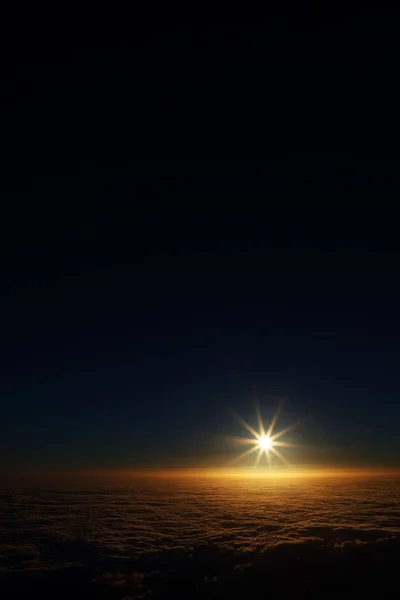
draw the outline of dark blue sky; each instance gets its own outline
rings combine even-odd
[[[193,464],[198,465],[224,461],[231,452],[223,436],[242,434],[230,411],[234,410],[250,421],[255,417],[253,399],[257,396],[267,417],[282,397],[287,398],[281,423],[304,420],[291,439],[312,447],[302,453],[290,452],[292,462],[398,464],[399,386],[398,252],[390,237],[370,234],[373,220],[361,225],[356,211],[330,211],[323,198],[348,194],[377,196],[384,183],[371,184],[361,176],[361,165],[350,165],[343,177],[333,169],[322,168],[314,156],[298,157],[275,165],[244,163],[146,163],[147,175],[135,177],[136,163],[106,184],[105,170],[92,165],[90,176],[69,180],[58,178],[40,184],[55,191],[69,181],[71,194],[92,194],[98,205],[73,208],[56,222],[44,211],[21,223],[15,211],[2,286],[1,386],[2,410],[0,445],[3,465],[56,465],[84,467]],[[303,194],[307,172],[313,197],[322,201],[305,212],[290,201]],[[246,211],[246,201],[273,194],[273,202]],[[210,209],[201,198],[223,198],[232,204]],[[128,196],[147,199],[142,207],[125,201]],[[146,203],[149,196],[154,200],[154,210]]]
[[[231,409],[251,420],[255,395],[269,415],[281,396],[287,398],[282,422],[305,419],[295,436],[313,448],[291,457],[294,461],[374,463],[399,462],[399,350],[398,221],[386,206],[396,206],[399,195],[399,163],[387,156],[397,106],[394,74],[399,60],[388,32],[379,36],[375,13],[372,19],[378,35],[358,20],[351,30],[334,10],[313,17],[299,8],[271,4],[269,19],[241,3],[222,11],[217,5],[205,13],[140,6],[135,16],[101,10],[52,16],[50,8],[33,7],[28,16],[7,7],[2,50],[9,58],[1,76],[4,156],[1,175],[0,372],[0,454],[2,464],[84,466],[201,463],[230,455],[223,436],[239,433]]]

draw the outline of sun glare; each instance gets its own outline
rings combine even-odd
[[[258,431],[241,418],[236,417],[239,422],[245,427],[252,437],[248,438],[234,438],[235,441],[241,444],[250,444],[250,448],[235,458],[235,462],[253,453],[257,453],[255,458],[254,467],[259,464],[263,456],[270,467],[273,457],[278,458],[279,461],[287,465],[289,463],[285,456],[278,449],[278,447],[290,447],[295,445],[281,439],[285,434],[294,428],[296,424],[289,426],[284,429],[274,433],[276,424],[280,411],[281,406],[279,407],[267,428],[265,428],[258,405],[256,405],[257,418],[258,424]]]
[[[272,447],[272,443],[270,438],[268,437],[270,436],[262,436],[258,441],[258,445],[260,449],[264,450],[268,450]]]

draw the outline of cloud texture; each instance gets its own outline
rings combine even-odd
[[[163,481],[150,479],[127,487],[101,487],[94,489],[40,489],[32,487],[18,490],[4,490],[0,497],[0,574],[6,577],[19,574],[48,574],[56,572],[90,573],[91,580],[103,585],[136,588],[143,595],[147,580],[151,580],[153,588],[160,577],[192,574],[196,581],[211,589],[228,574],[232,577],[265,562],[270,564],[283,558],[294,563],[328,552],[332,555],[354,549],[372,547],[376,550],[400,542],[400,485],[397,481],[321,480],[299,481],[228,481],[223,483],[211,479]]]

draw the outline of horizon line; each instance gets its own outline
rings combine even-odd
[[[36,479],[41,477],[56,478],[82,478],[95,479],[96,477],[109,479],[160,478],[170,477],[175,478],[194,478],[199,477],[228,479],[241,478],[248,479],[271,478],[342,477],[400,477],[400,467],[336,466],[325,466],[299,465],[291,467],[260,467],[256,468],[248,467],[229,468],[225,467],[165,467],[161,468],[153,467],[113,468],[71,469],[62,468],[60,469],[52,468],[0,471],[0,478]]]

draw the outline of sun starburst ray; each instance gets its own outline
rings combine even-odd
[[[266,435],[270,438],[275,427],[281,411],[282,410],[283,400],[278,406],[278,407],[273,417],[269,427]]]
[[[252,435],[257,439],[261,438],[260,437],[260,434],[243,419],[242,418],[237,416],[236,418],[247,430]]]
[[[253,467],[257,467],[260,461],[261,457],[263,453],[262,447],[261,449],[260,447],[254,463]]]
[[[240,444],[250,445],[252,446],[235,458],[232,462],[236,462],[254,453],[257,453],[253,467],[257,467],[264,454],[268,465],[271,466],[273,456],[286,465],[291,465],[288,460],[276,447],[288,448],[297,447],[301,445],[279,439],[297,426],[299,422],[289,426],[273,434],[282,406],[282,401],[276,411],[268,428],[265,427],[262,418],[260,409],[256,401],[256,413],[259,431],[257,431],[243,419],[235,415],[236,420],[254,437],[250,438],[230,438]]]
[[[287,442],[279,441],[272,440],[273,446],[276,447],[282,447],[289,448],[300,447],[301,445],[302,444],[291,443]]]
[[[271,446],[271,452],[281,460],[284,464],[289,465],[290,465],[290,463],[275,447]]]
[[[258,450],[258,448],[257,446],[253,446],[253,447],[240,454],[240,455],[234,458],[231,464],[235,463],[241,459],[242,459]]]
[[[282,436],[291,431],[299,425],[299,422],[297,422],[289,426],[275,434],[271,436],[271,440],[275,443],[275,440],[279,439]]]
[[[258,441],[258,440],[254,438],[250,438],[232,437],[231,436],[227,438],[227,440],[243,445],[257,445]]]
[[[258,402],[256,402],[256,408],[257,418],[260,434],[263,438],[266,435],[265,432],[261,414],[260,409]]]

